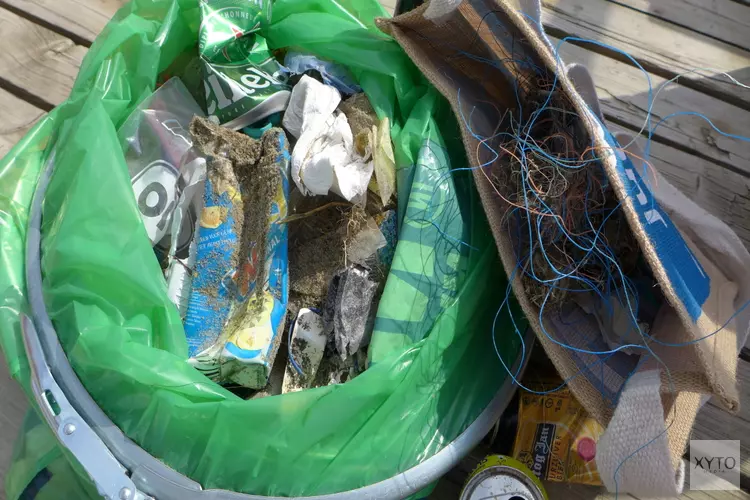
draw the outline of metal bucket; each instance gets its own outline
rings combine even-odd
[[[30,366],[33,395],[46,421],[63,449],[75,457],[104,498],[124,500],[179,498],[183,500],[256,500],[276,498],[214,489],[203,489],[201,485],[167,466],[129,439],[99,407],[84,387],[68,361],[46,309],[43,297],[40,253],[42,204],[55,164],[54,147],[46,163],[35,192],[30,214],[26,246],[26,275],[31,317],[22,316],[23,341]],[[303,498],[321,500],[372,499],[394,499],[403,498],[421,490],[437,480],[472,450],[491,429],[512,398],[515,388],[512,378],[508,378],[483,412],[458,437],[429,459],[391,478],[350,491]],[[524,362],[520,352],[511,370],[516,373]],[[529,330],[525,335],[526,346],[533,342],[533,333]]]

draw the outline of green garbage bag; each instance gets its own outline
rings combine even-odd
[[[369,356],[370,368],[349,383],[245,402],[188,366],[186,340],[178,312],[167,298],[164,280],[138,212],[117,130],[135,106],[154,91],[158,78],[180,55],[196,47],[200,15],[198,0],[133,0],[119,11],[88,51],[69,99],[46,116],[0,162],[0,343],[11,373],[31,397],[28,366],[18,316],[29,311],[23,266],[29,210],[40,173],[51,151],[55,153],[54,170],[42,204],[41,266],[45,307],[74,371],[101,409],[133,441],[161,461],[204,487],[261,495],[308,496],[347,491],[386,480],[429,459],[459,436],[484,410],[509,377],[493,347],[493,325],[498,349],[509,367],[518,360],[521,342],[505,308],[495,317],[504,297],[507,283],[472,183],[455,121],[446,102],[409,61],[397,44],[374,27],[374,17],[387,15],[374,0],[276,0],[271,24],[262,31],[272,49],[290,47],[341,63],[351,70],[381,118],[389,117],[396,158],[399,211],[399,243],[378,312]],[[82,498],[96,492],[73,457],[55,443],[53,434],[31,414],[6,483],[11,499],[52,471],[79,476],[62,482]]]

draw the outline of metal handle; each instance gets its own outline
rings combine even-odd
[[[62,447],[67,449],[79,462],[103,497],[112,500],[143,500],[151,498],[143,495],[137,489],[125,470],[110,452],[108,448],[72,406],[54,379],[47,363],[35,328],[31,319],[22,314],[21,321],[23,342],[30,366],[32,392],[45,420],[53,431]]]

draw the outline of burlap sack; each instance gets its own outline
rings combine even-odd
[[[393,36],[420,69],[450,103],[461,127],[467,158],[472,170],[505,270],[512,279],[513,290],[545,351],[579,400],[598,421],[609,427],[596,458],[604,483],[611,489],[652,494],[676,494],[682,489],[682,457],[703,395],[716,395],[726,410],[737,411],[739,403],[735,379],[738,347],[738,327],[743,343],[750,320],[746,311],[734,314],[750,297],[750,278],[741,265],[749,254],[728,227],[689,202],[688,215],[681,214],[685,201],[663,180],[640,178],[645,169],[634,167],[632,160],[643,156],[628,157],[598,117],[598,103],[587,105],[572,79],[587,80],[583,94],[591,101],[590,79],[585,71],[566,71],[538,22],[539,5],[524,12],[505,1],[466,0],[461,2],[443,0],[425,16],[426,5],[389,20],[379,20],[379,28]],[[587,135],[619,199],[633,233],[667,301],[652,327],[651,335],[674,346],[652,344],[654,355],[640,358],[619,352],[605,356],[571,350],[550,339],[588,351],[606,351],[598,325],[583,313],[573,329],[546,315],[540,318],[539,309],[530,299],[516,270],[517,262],[504,194],[489,178],[508,164],[494,160],[489,145],[496,149],[503,141],[500,137],[504,111],[518,107],[517,96],[539,82],[526,60],[554,75],[584,126],[578,133]],[[710,220],[702,231],[695,229],[696,222]]]

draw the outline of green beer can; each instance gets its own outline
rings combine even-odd
[[[204,66],[204,83],[208,116],[217,117],[220,124],[236,130],[255,123],[275,113],[285,111],[291,93],[283,69],[271,54],[264,39],[257,32],[270,21],[271,0],[202,0],[201,5],[202,20],[199,33],[199,50]]]
[[[202,0],[200,5],[201,9],[201,24],[199,30],[199,51],[204,60],[220,63],[229,63],[243,59],[254,45],[254,39],[252,35],[259,31],[270,20],[271,6],[271,0]]]

